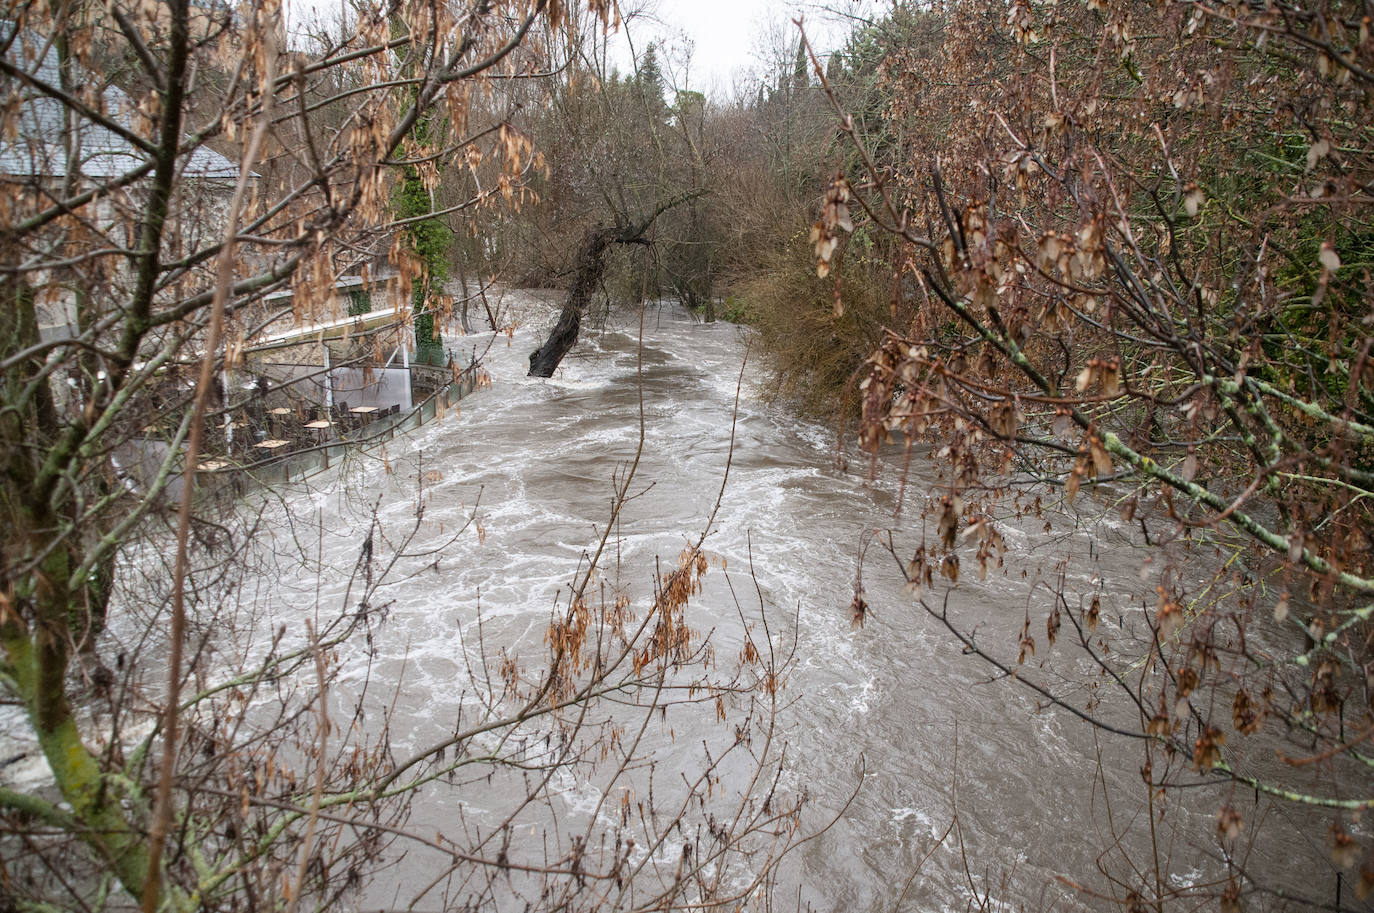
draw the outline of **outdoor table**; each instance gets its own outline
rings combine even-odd
[[[317,430],[324,430],[330,428],[332,424],[330,421],[321,419],[306,423],[305,427]]]
[[[349,410],[351,413],[364,414],[370,414],[378,411],[380,407],[374,406],[365,406],[358,406],[354,407]]]
[[[274,450],[288,445],[289,441],[277,439],[269,439],[252,445],[256,447],[269,450]]]
[[[212,459],[201,462],[197,465],[197,471],[208,472],[214,472],[229,468],[231,464],[226,461]]]

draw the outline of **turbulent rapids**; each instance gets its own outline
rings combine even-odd
[[[714,568],[693,608],[692,624],[713,632],[717,655],[736,653],[742,641],[741,589],[766,612],[775,642],[796,644],[783,688],[776,740],[785,747],[780,788],[804,798],[800,835],[818,834],[786,857],[774,876],[781,891],[823,909],[883,909],[903,898],[923,909],[958,909],[977,891],[1026,904],[1093,905],[1054,876],[1094,870],[1096,853],[1083,828],[1102,825],[1112,801],[1129,807],[1138,790],[1133,757],[1096,745],[1089,731],[998,675],[927,618],[874,543],[922,534],[915,504],[937,481],[919,455],[905,471],[906,510],[897,514],[902,459],[871,473],[837,468],[835,430],[801,421],[768,397],[766,372],[746,360],[744,332],[727,323],[701,324],[673,305],[653,305],[645,313],[642,349],[632,314],[589,336],[552,380],[526,378],[525,356],[551,298],[511,292],[506,302],[525,323],[513,336],[480,337],[493,387],[461,402],[461,408],[285,495],[296,517],[290,536],[305,536],[326,567],[352,567],[376,509],[379,543],[415,522],[415,479],[423,478],[424,531],[396,562],[397,585],[384,587],[387,617],[370,661],[345,660],[344,686],[370,678],[395,687],[390,749],[400,758],[442,739],[472,699],[480,655],[538,653],[551,617],[605,529],[615,481],[639,448],[642,402],[644,442],[631,494],[608,539],[614,557],[602,561],[603,584],[634,602],[650,595],[657,561],[667,565],[703,529],[725,481],[724,494],[704,549]],[[1062,567],[1085,590],[1103,593],[1103,620],[1123,630],[1139,616],[1142,558],[1114,517],[1081,530],[1066,516],[1047,534],[1040,521],[1004,524],[1005,564],[981,581],[971,570],[949,597],[989,647],[1013,645],[1028,606],[1051,598],[1035,581]],[[306,573],[263,584],[257,599],[280,622],[306,593],[324,607],[344,604],[349,578],[341,571],[317,579]],[[417,812],[422,829],[495,824],[500,805],[469,790],[448,801],[440,791]],[[1171,854],[1198,862],[1176,878],[1205,879],[1213,863],[1203,849],[1213,820],[1208,809],[1173,812]],[[695,747],[711,732],[665,726],[659,759],[674,779],[700,762]],[[608,814],[595,777],[556,784],[568,814]],[[403,858],[386,881],[394,904],[422,883],[423,851]],[[864,626],[850,626],[856,585],[869,606]],[[1090,670],[1085,669],[1080,701],[1091,701]],[[1123,839],[1138,847],[1138,827]]]

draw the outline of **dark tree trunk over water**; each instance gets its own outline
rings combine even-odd
[[[658,216],[677,205],[702,195],[705,191],[697,190],[674,198],[659,206],[652,214],[633,224],[594,228],[584,237],[577,255],[576,271],[559,318],[543,345],[531,353],[529,376],[549,378],[577,341],[581,323],[591,299],[604,274],[606,250],[613,244],[649,244],[646,234]]]
[[[618,229],[601,227],[591,231],[584,237],[578,253],[576,272],[558,321],[543,344],[531,354],[529,376],[550,377],[566,354],[577,342],[581,321],[604,273],[606,249],[618,239]]]

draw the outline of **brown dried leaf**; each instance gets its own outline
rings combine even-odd
[[[1089,442],[1090,451],[1096,476],[1100,478],[1112,476],[1113,466],[1110,456],[1099,438],[1093,436]]]
[[[1200,771],[1211,770],[1221,759],[1221,746],[1225,744],[1226,736],[1219,730],[1213,727],[1205,727],[1195,741],[1193,760],[1195,768]]]
[[[1324,138],[1316,141],[1309,147],[1306,158],[1306,170],[1311,171],[1319,161],[1330,153],[1330,143]]]
[[[1187,187],[1183,203],[1186,214],[1190,217],[1196,217],[1202,204],[1205,200],[1205,196],[1201,188],[1195,184],[1191,184]]]
[[[1084,392],[1092,383],[1095,371],[1094,366],[1087,366],[1082,369],[1077,376],[1075,382],[1075,389],[1080,393]]]
[[[1173,599],[1160,587],[1158,588],[1159,595],[1156,612],[1156,620],[1160,642],[1166,642],[1171,640],[1182,626],[1183,622],[1183,613],[1181,605]]]
[[[949,496],[941,498],[941,510],[937,526],[939,535],[942,542],[947,548],[953,547],[956,542],[958,522],[957,510],[954,503],[954,499]]]
[[[851,628],[860,628],[864,626],[868,609],[868,605],[861,594],[856,593],[850,606],[851,620]]]
[[[1359,852],[1358,844],[1340,823],[1332,823],[1330,831],[1330,843],[1332,860],[1339,869],[1350,869],[1357,860]]]
[[[1244,820],[1236,809],[1229,805],[1224,805],[1219,809],[1217,817],[1217,832],[1219,840],[1228,841],[1235,840],[1245,828]]]
[[[1196,474],[1198,466],[1198,461],[1195,453],[1190,449],[1180,468],[1180,475],[1186,481],[1192,481]]]
[[[1320,263],[1324,270],[1330,273],[1335,273],[1341,267],[1341,261],[1333,245],[1328,241],[1323,241],[1321,247],[1319,257]]]
[[[1102,368],[1102,378],[1103,390],[1106,395],[1112,397],[1118,396],[1121,391],[1119,367],[1117,363],[1113,362],[1106,365]]]
[[[1075,500],[1079,490],[1082,476],[1086,474],[1086,467],[1081,457],[1070,473],[1065,482],[1065,497],[1071,505]]]
[[[1052,421],[1052,430],[1055,435],[1062,439],[1068,439],[1072,433],[1074,427],[1074,423],[1070,414],[1066,412],[1059,412]]]

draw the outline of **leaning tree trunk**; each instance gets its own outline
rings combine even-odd
[[[605,251],[611,244],[621,239],[616,236],[622,233],[618,229],[601,227],[590,231],[584,238],[578,253],[576,274],[570,287],[558,321],[543,344],[531,354],[529,376],[546,378],[551,376],[564,357],[577,341],[581,322],[593,295],[600,283],[605,269]]]
[[[549,378],[577,340],[582,319],[605,270],[605,252],[611,244],[647,244],[646,234],[659,215],[674,207],[704,194],[705,189],[699,189],[675,197],[663,203],[651,214],[637,223],[610,227],[603,226],[592,230],[585,236],[579,249],[575,276],[558,321],[543,344],[531,354],[529,376]]]

